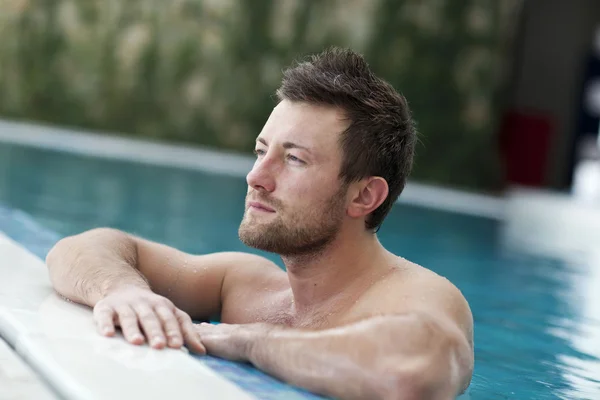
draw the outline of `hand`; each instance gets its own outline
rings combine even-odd
[[[95,305],[93,312],[97,328],[102,335],[111,336],[115,335],[115,327],[120,326],[126,340],[133,344],[140,345],[147,341],[154,349],[161,349],[167,346],[173,348],[179,348],[185,343],[192,352],[205,354],[206,350],[200,340],[189,315],[174,306],[172,302],[166,298],[155,294],[151,290],[133,286],[126,286],[112,292]]]
[[[261,337],[265,336],[272,327],[270,325],[258,323],[248,324],[228,324],[222,323],[215,325],[207,323],[202,323],[195,325],[196,330],[200,337],[207,353],[212,355],[234,361],[249,361],[252,347],[256,340]]]

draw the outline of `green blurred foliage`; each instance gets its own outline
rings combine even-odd
[[[374,71],[394,85],[409,99],[421,137],[412,179],[435,183],[491,191],[500,184],[495,135],[507,62],[506,55],[520,5],[520,0],[177,0],[0,0],[0,115],[10,118],[191,143],[248,152],[274,104],[272,96],[281,79],[281,70],[300,56],[321,50],[330,45],[349,46],[365,54]]]

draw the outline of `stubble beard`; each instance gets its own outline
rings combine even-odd
[[[261,215],[253,216],[246,210],[238,232],[240,240],[248,246],[265,251],[278,254],[283,257],[305,257],[319,254],[334,241],[341,227],[345,213],[343,206],[347,187],[343,187],[318,209],[313,208],[304,212],[300,212],[284,217],[285,209],[279,207],[275,216],[265,216],[272,221],[261,221]]]

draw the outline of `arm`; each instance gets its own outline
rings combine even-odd
[[[265,258],[250,254],[235,252],[225,252],[202,255],[193,255],[182,252],[174,248],[137,237],[117,230],[106,228],[98,228],[60,240],[48,253],[46,260],[51,282],[57,292],[72,301],[93,307],[108,294],[125,286],[149,290],[170,300],[178,307],[195,319],[207,319],[219,313],[222,301],[225,295],[222,290],[226,284],[226,277],[229,270],[235,271],[236,280],[246,280],[253,275],[258,277],[280,269]]]
[[[412,314],[370,318],[344,327],[318,332],[305,332],[294,330],[272,330],[267,336],[257,339],[249,349],[249,361],[264,370],[292,383],[323,394],[344,399],[439,399],[454,398],[465,384],[464,379],[468,373],[470,353],[468,345],[458,332],[451,332],[426,314]]]
[[[135,267],[137,263],[137,250],[136,243],[129,235],[115,230],[101,229],[96,229],[77,235],[61,239],[49,252],[46,257],[46,263],[52,285],[59,294],[72,301],[93,307],[113,289],[120,285],[129,285],[150,290],[150,286],[147,280]]]
[[[397,281],[389,280],[385,287],[365,295],[336,325],[324,330],[304,330],[260,324],[242,325],[217,325],[201,324],[197,326],[208,353],[231,359],[249,361],[259,368],[283,380],[315,392],[342,399],[451,399],[468,387],[473,369],[473,318],[467,302],[458,289],[446,280],[430,273],[415,272],[423,269],[412,269],[409,275],[400,275]]]
[[[342,399],[452,399],[467,386],[472,367],[472,353],[468,342],[458,329],[422,313],[373,317],[349,325],[321,331],[306,331],[262,324],[213,326],[206,324],[197,327],[209,353],[226,358],[249,361],[258,368],[282,380],[317,393]]]
[[[135,287],[153,292],[170,299],[176,306],[192,316],[199,319],[211,316],[219,311],[221,295],[220,291],[227,266],[233,261],[225,252],[217,255],[197,256],[184,253],[173,248],[136,237],[114,229],[99,228],[60,240],[49,252],[46,261],[51,281],[56,291],[70,300],[93,307],[110,293],[123,287]]]
[[[222,301],[222,288],[228,271],[233,266],[245,266],[243,270],[255,273],[262,270],[267,261],[261,257],[242,253],[218,253],[199,256],[187,254],[170,247],[139,238],[113,229],[100,228],[62,239],[51,250],[46,259],[51,282],[57,292],[68,299],[94,308],[94,315],[97,326],[101,333],[108,335],[114,334],[114,318],[120,324],[125,336],[131,343],[140,344],[145,338],[156,337],[159,343],[155,347],[161,348],[165,341],[165,333],[173,347],[182,346],[182,334],[194,344],[196,335],[190,318],[205,319],[219,313]]]

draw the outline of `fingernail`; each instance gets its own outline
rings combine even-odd
[[[164,344],[162,338],[158,337],[154,337],[152,340],[152,346],[156,346]]]
[[[182,344],[180,339],[178,338],[172,338],[171,340],[171,344],[174,346],[181,346],[181,344]]]
[[[141,335],[135,334],[137,335],[133,335],[131,338],[132,341],[136,341],[143,340],[143,337]]]

